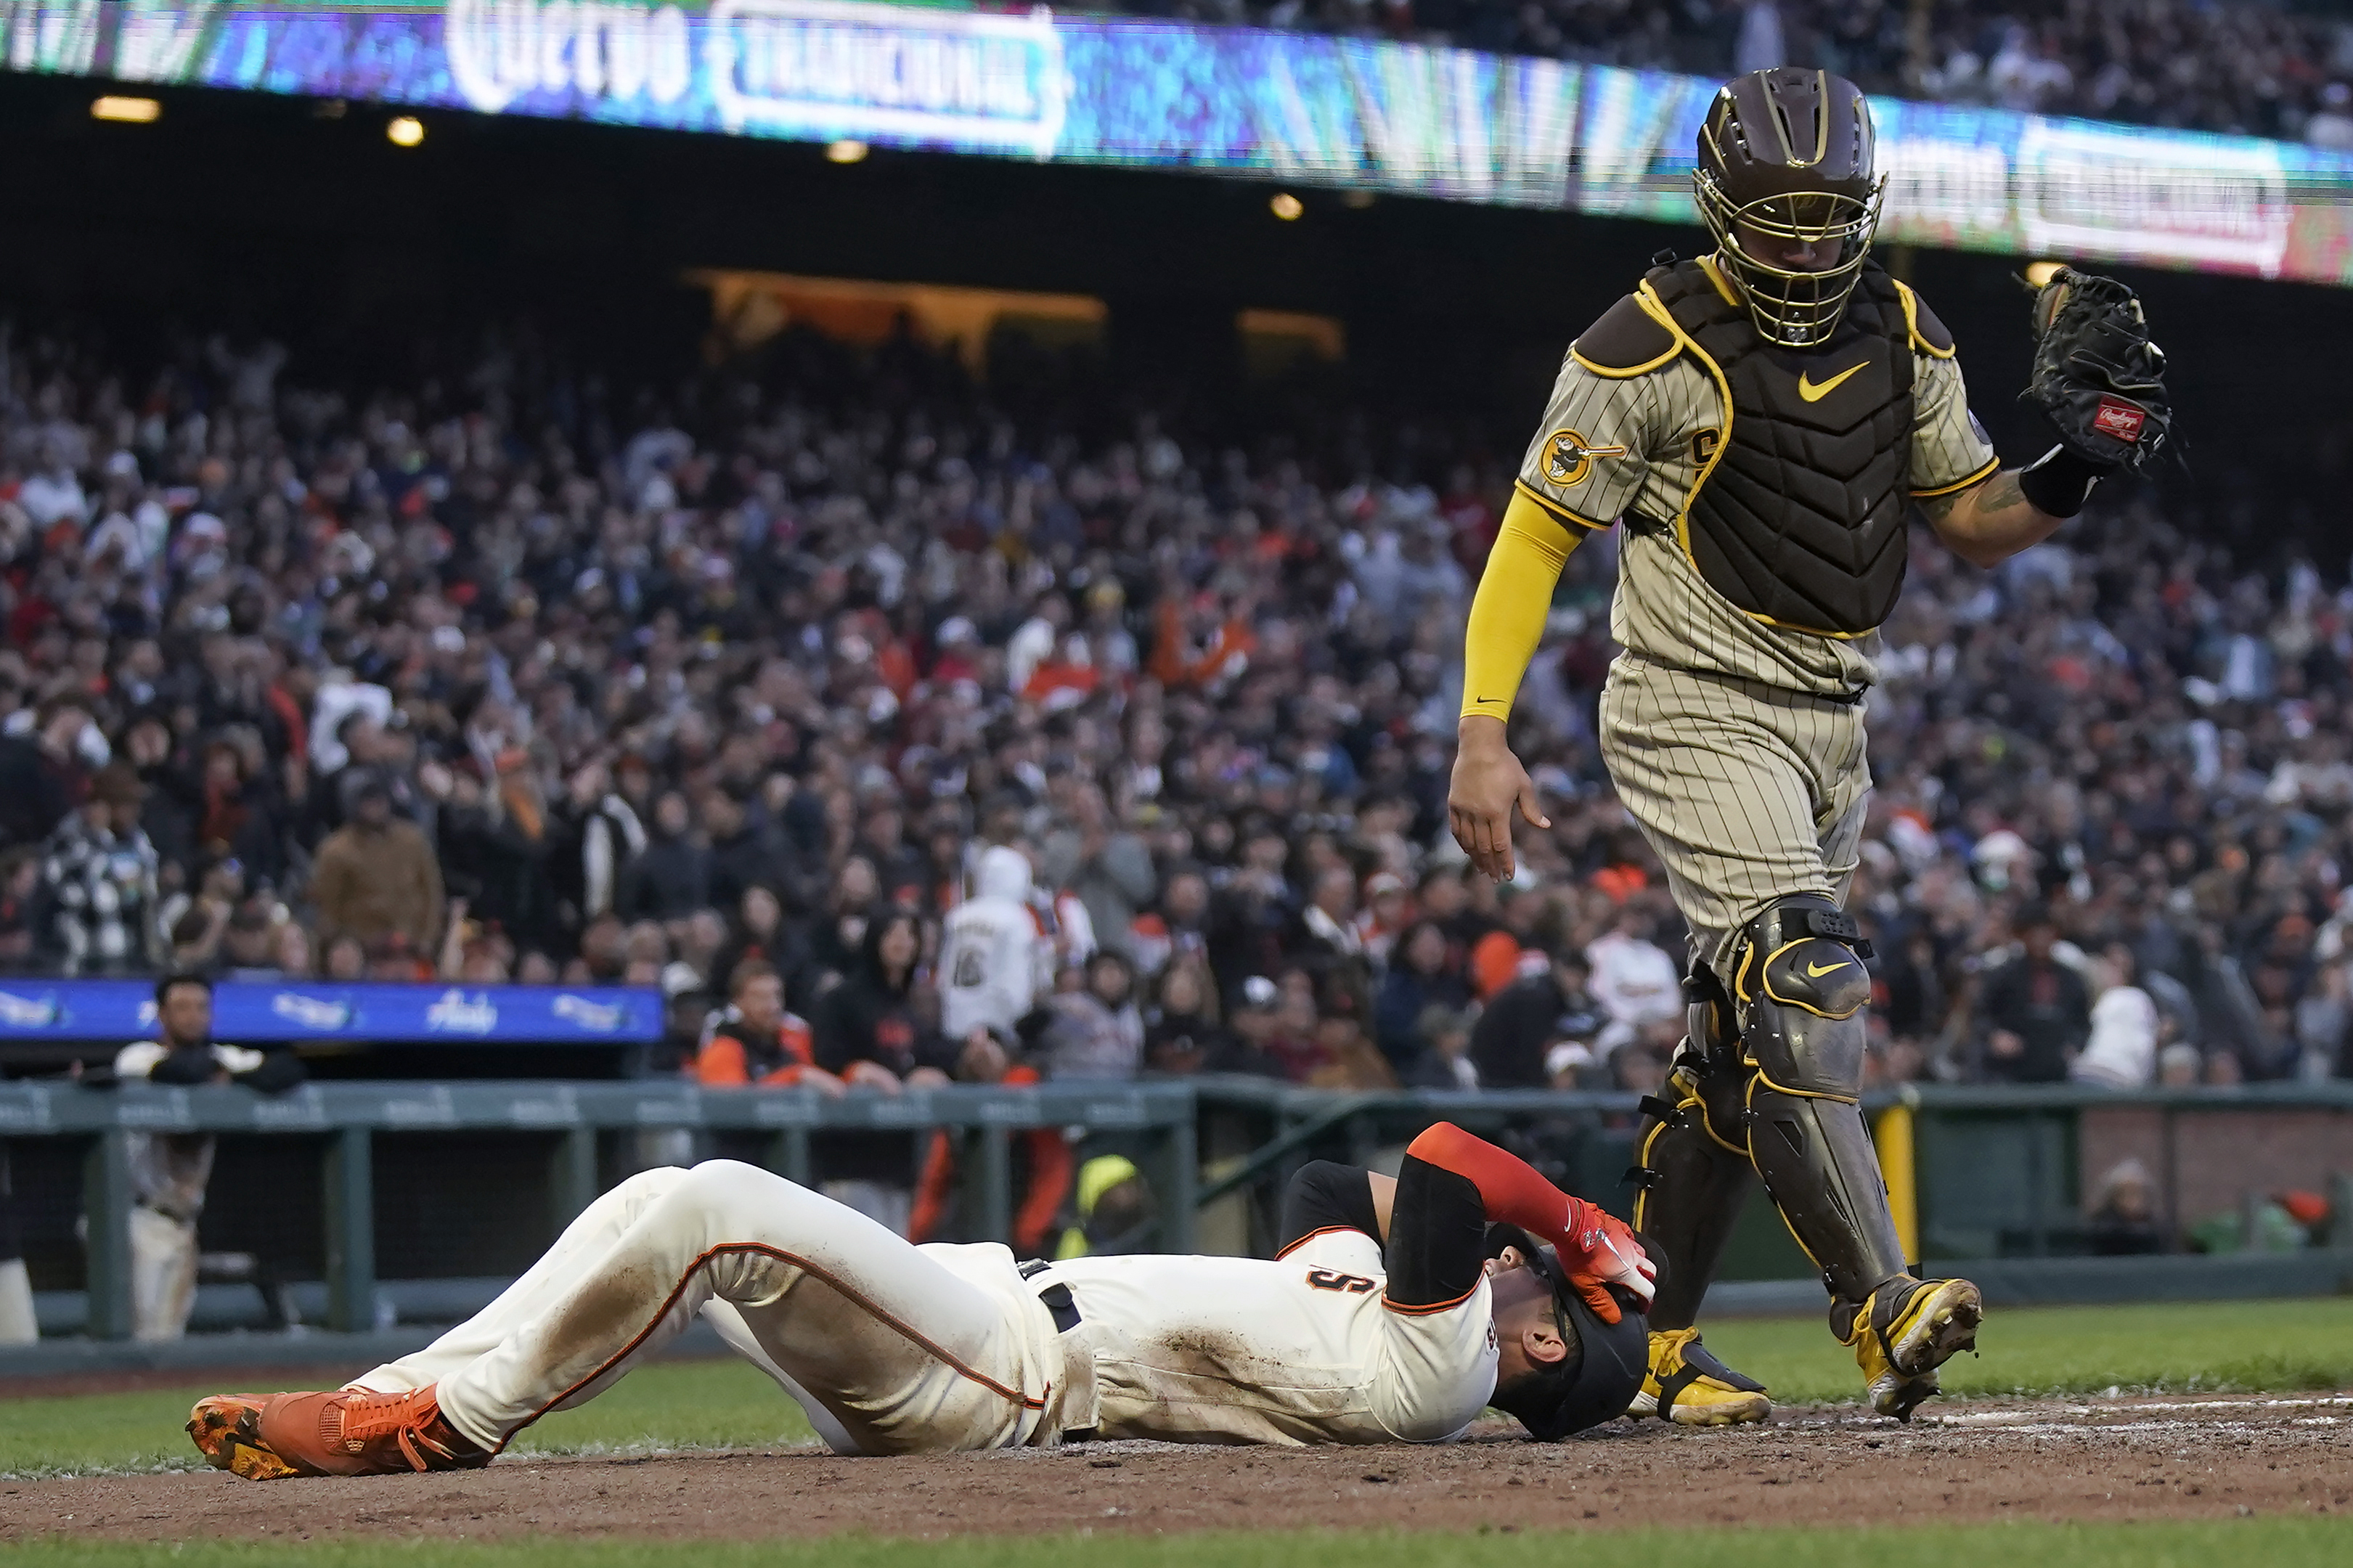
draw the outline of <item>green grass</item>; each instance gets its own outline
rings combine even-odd
[[[1302,1562],[1344,1559],[1354,1568],[1523,1568],[1528,1563],[1573,1563],[1579,1568],[1978,1568],[2000,1559],[2063,1563],[2070,1568],[2209,1568],[2219,1561],[2258,1562],[2270,1568],[2342,1563],[2353,1547],[2353,1526],[2325,1520],[2253,1518],[2215,1522],[2153,1522],[2097,1526],[2029,1521],[1925,1531],[1787,1529],[1416,1535],[1388,1531],[1226,1533],[1124,1538],[968,1538],[940,1543],[845,1536],[818,1542],[692,1542],[690,1553],[698,1568],[1291,1568]],[[648,1554],[644,1542],[532,1539],[490,1543],[383,1540],[305,1542],[194,1542],[180,1545],[85,1543],[53,1537],[9,1548],[12,1563],[94,1568],[259,1568],[298,1563],[326,1568],[635,1568]]]
[[[2184,1392],[2353,1390],[2353,1300],[2316,1300],[1994,1310],[1979,1334],[1978,1355],[1956,1357],[1941,1370],[1941,1386],[1952,1394],[2097,1394],[2111,1388]],[[1852,1402],[1862,1395],[1852,1353],[1831,1339],[1823,1317],[1804,1319],[1729,1320],[1704,1325],[1705,1343],[1721,1360],[1767,1384],[1776,1399],[1787,1404]]]
[[[1981,1357],[1960,1357],[1945,1368],[1944,1386],[1954,1394],[2096,1394],[2112,1387],[2198,1392],[2353,1389],[2353,1301],[2308,1300],[1997,1310],[1981,1334]],[[797,1407],[751,1366],[728,1360],[663,1363],[643,1369],[585,1408],[548,1417],[518,1439],[517,1452],[591,1453],[769,1447],[813,1440]],[[198,1461],[180,1429],[191,1404],[217,1385],[194,1383],[183,1387],[111,1394],[0,1402],[0,1475],[34,1476],[104,1470],[185,1468]],[[1762,1379],[1785,1404],[1844,1403],[1860,1397],[1860,1384],[1850,1353],[1831,1341],[1821,1320],[1725,1320],[1706,1328],[1708,1346],[1730,1363]]]
[[[636,1372],[588,1405],[547,1416],[517,1439],[513,1452],[598,1453],[764,1447],[815,1441],[799,1410],[767,1377],[743,1362],[729,1359],[660,1363]],[[195,1400],[223,1390],[216,1382],[185,1386],[111,1394],[0,1401],[0,1476],[41,1476],[106,1470],[184,1469],[202,1464],[182,1428]]]

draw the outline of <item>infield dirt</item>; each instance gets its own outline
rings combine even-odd
[[[1240,1528],[1396,1527],[1440,1531],[1977,1521],[2022,1517],[2093,1521],[2341,1512],[2353,1508],[2353,1396],[1985,1402],[1956,1405],[1905,1426],[1841,1410],[1788,1411],[1766,1427],[1682,1432],[1655,1422],[1621,1422],[1559,1446],[1523,1443],[1500,1424],[1455,1447],[1335,1449],[1203,1448],[1130,1442],[951,1457],[845,1459],[807,1449],[665,1457],[522,1458],[466,1473],[252,1483],[215,1472],[0,1482],[0,1541],[50,1534],[139,1541],[232,1536],[311,1539],[339,1536],[761,1538],[856,1532],[921,1537],[1082,1530],[1155,1532]]]

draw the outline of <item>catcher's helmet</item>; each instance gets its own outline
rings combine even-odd
[[[1618,1324],[1604,1323],[1568,1283],[1553,1247],[1536,1241],[1515,1226],[1499,1223],[1488,1226],[1486,1255],[1498,1257],[1506,1246],[1514,1247],[1550,1284],[1556,1322],[1575,1352],[1557,1365],[1532,1372],[1497,1392],[1493,1404],[1514,1416],[1537,1439],[1552,1442],[1624,1415],[1639,1391],[1648,1365],[1648,1329],[1638,1298],[1614,1290],[1621,1310]]]
[[[1878,221],[1885,178],[1875,172],[1875,133],[1863,94],[1852,82],[1825,71],[1783,67],[1740,76],[1720,89],[1699,132],[1694,182],[1697,206],[1718,247],[1717,261],[1740,288],[1757,330],[1769,341],[1788,347],[1809,348],[1828,340],[1855,287]],[[1836,244],[1835,260],[1823,270],[1791,270],[1742,247],[1744,232],[1761,248],[1770,242]]]

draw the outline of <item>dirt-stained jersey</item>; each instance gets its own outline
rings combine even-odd
[[[1823,636],[1769,623],[1734,605],[1704,578],[1673,527],[1723,440],[1726,421],[1723,395],[1704,363],[1669,336],[1672,325],[1661,321],[1664,352],[1651,358],[1587,352],[1590,331],[1571,346],[1519,474],[1519,489],[1571,532],[1638,518],[1651,525],[1623,530],[1611,634],[1624,647],[1662,663],[1829,695],[1849,695],[1877,679],[1878,635]],[[1906,291],[1907,308],[1915,310],[1909,490],[1922,499],[1962,489],[1990,475],[1998,465],[1992,447],[1968,408],[1965,383],[1949,340]],[[1809,399],[1833,395],[1840,377],[1827,373],[1818,388],[1810,380],[1800,390]]]
[[[1061,1262],[1038,1279],[1069,1283],[1084,1318],[1069,1338],[1091,1349],[1097,1392],[1096,1428],[1103,1437],[1274,1444],[1437,1442],[1456,1438],[1481,1414],[1495,1386],[1498,1357],[1488,1285],[1482,1279],[1465,1299],[1437,1310],[1401,1308],[1388,1300],[1380,1244],[1359,1231],[1334,1231],[1314,1237],[1280,1259],[1126,1256]]]
[[[1282,1201],[1283,1249],[1275,1260],[1125,1256],[1063,1262],[1037,1278],[1068,1283],[1083,1318],[1065,1343],[1090,1351],[1096,1428],[1102,1436],[1268,1443],[1445,1441],[1456,1436],[1482,1411],[1496,1385],[1500,1353],[1479,1242],[1484,1227],[1476,1189],[1465,1181],[1428,1181],[1409,1156],[1390,1229],[1401,1260],[1392,1269],[1377,1235],[1383,1227],[1364,1171],[1315,1161],[1294,1176]]]

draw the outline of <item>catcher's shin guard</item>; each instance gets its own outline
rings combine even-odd
[[[1733,978],[1746,1062],[1754,1070],[1746,1089],[1750,1156],[1778,1211],[1839,1301],[1856,1302],[1906,1268],[1877,1159],[1858,1106],[1865,1054],[1869,976],[1862,960],[1869,954],[1853,922],[1825,897],[1803,895],[1782,900],[1746,927]]]
[[[1712,972],[1702,964],[1689,982],[1689,1029],[1661,1096],[1643,1100],[1648,1120],[1639,1139],[1633,1222],[1659,1255],[1660,1277],[1649,1320],[1654,1331],[1682,1330],[1694,1323],[1752,1181],[1742,1089],[1745,1078],[1733,1010]]]

